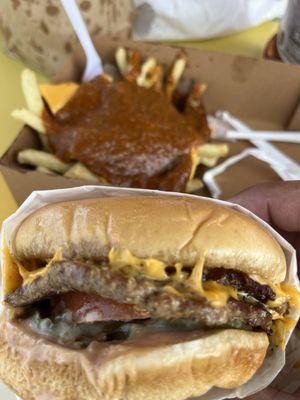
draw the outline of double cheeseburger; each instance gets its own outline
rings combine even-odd
[[[99,400],[182,399],[203,394],[214,387],[229,389],[236,388],[249,380],[263,363],[269,346],[281,345],[285,334],[294,324],[288,314],[299,298],[296,288],[283,284],[286,274],[285,256],[277,241],[262,227],[252,219],[236,211],[207,201],[175,197],[140,197],[102,198],[63,202],[45,206],[29,215],[19,226],[12,239],[4,248],[3,278],[4,306],[0,326],[0,377],[24,400],[52,399],[59,400]]]

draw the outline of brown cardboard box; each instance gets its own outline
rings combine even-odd
[[[0,25],[7,51],[32,67],[37,69],[45,74],[52,75],[57,71],[65,57],[70,54],[78,42],[76,35],[64,10],[60,0],[0,0]],[[129,37],[131,30],[131,21],[134,10],[132,0],[76,0],[89,31],[93,35],[98,34],[117,37]]]
[[[274,130],[293,129],[300,129],[300,68],[292,65],[286,65],[276,62],[218,53],[203,52],[196,49],[185,49],[188,55],[188,65],[184,75],[190,78],[207,83],[208,87],[205,96],[205,104],[208,113],[213,113],[218,110],[227,110],[255,129],[270,129]],[[39,148],[39,143],[37,137],[31,129],[25,127],[20,133],[15,141],[0,160],[0,170],[3,174],[17,202],[20,203],[34,190],[70,187],[90,183],[85,181],[47,175],[21,168],[16,161],[16,154],[21,149],[31,147]],[[228,198],[250,185],[260,182],[280,179],[268,165],[249,156],[248,158],[236,164],[219,176],[217,180],[223,191],[222,198]],[[122,45],[140,50],[144,56],[152,55],[168,66],[179,49],[169,46],[148,44],[126,40],[116,40],[99,37],[95,37],[95,43],[98,50],[105,62],[113,62],[115,49],[118,45]],[[85,59],[81,49],[77,48],[73,54],[66,61],[64,67],[56,77],[54,81],[79,80],[84,67]],[[276,144],[296,161],[300,162],[300,145],[292,144]],[[230,145],[230,155],[235,154],[250,146],[249,143],[240,141]],[[208,195],[205,190],[198,193]]]

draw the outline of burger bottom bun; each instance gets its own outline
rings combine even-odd
[[[228,329],[179,333],[160,333],[134,342],[121,344],[91,343],[85,350],[73,350],[52,343],[28,332],[19,324],[8,321],[7,317],[2,316],[0,323],[0,377],[4,382],[9,387],[24,400],[131,400],[152,400],[159,399],[178,400],[203,394],[215,386],[221,388],[231,389],[241,385],[250,379],[263,362],[269,343],[267,335],[262,333]]]

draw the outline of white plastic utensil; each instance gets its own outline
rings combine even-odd
[[[245,150],[238,154],[228,158],[223,162],[215,167],[207,170],[204,174],[202,179],[205,184],[208,188],[213,198],[219,198],[222,193],[221,189],[215,178],[226,170],[233,165],[250,156],[254,157],[269,164],[272,169],[285,181],[285,175],[277,164],[274,165],[273,160],[268,158],[266,154],[258,149],[254,148],[246,148]]]
[[[90,81],[95,77],[103,73],[103,67],[101,59],[94,46],[85,23],[80,12],[77,4],[75,0],[61,0],[61,2],[77,36],[82,46],[86,56],[86,65],[84,73],[82,77],[82,81]]]
[[[229,129],[223,132],[218,132],[216,131],[212,133],[212,138],[216,139],[229,140],[260,140],[277,142],[296,143],[300,143],[300,132],[275,131],[257,131],[257,130],[249,132],[237,131]]]
[[[300,165],[269,142],[260,139],[252,138],[248,140],[265,154],[268,159],[272,160],[273,167],[277,166],[276,167],[277,171],[280,167],[280,175],[283,180],[300,180]],[[217,117],[218,117],[230,125],[238,131],[248,133],[254,132],[245,124],[225,111],[220,111],[216,113]]]
[[[278,131],[259,131],[255,130],[250,133],[248,132],[238,132],[233,130],[229,130],[226,135],[227,139],[233,140],[237,139],[256,140],[260,140],[277,142],[300,143],[300,132],[288,132],[284,131],[280,132]]]
[[[212,130],[214,139],[229,140],[228,136],[230,136],[235,139],[246,139],[256,146],[256,148],[247,148],[238,154],[228,158],[223,162],[215,167],[210,169],[205,172],[202,179],[211,193],[212,197],[217,198],[221,197],[222,191],[216,179],[217,176],[223,173],[226,169],[245,158],[251,156],[267,163],[277,174],[283,180],[300,180],[300,165],[277,148],[261,138],[259,131],[253,131],[243,122],[224,111],[217,111],[216,117],[208,116],[209,125]],[[273,140],[270,135],[274,135],[274,132],[269,132],[268,140]],[[286,134],[279,133],[280,136],[285,136]],[[228,132],[233,132],[229,135]],[[295,134],[300,136],[300,133]],[[236,131],[232,130],[233,127]],[[297,143],[294,139],[293,142]]]
[[[240,121],[233,117],[227,112],[217,112],[217,116],[208,115],[208,120],[209,126],[211,129],[211,138],[225,141],[244,140],[252,141],[253,140],[259,140],[277,142],[296,143],[300,143],[300,131],[276,131],[254,130],[250,130],[248,126],[246,131],[244,129],[245,125]],[[231,120],[235,124],[234,128],[238,130],[232,130],[233,125],[232,125],[227,121]]]

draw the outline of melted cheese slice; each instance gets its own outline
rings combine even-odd
[[[205,254],[204,252],[200,255],[199,260],[193,269],[192,273],[189,279],[189,282],[195,291],[199,293],[201,296],[206,298],[213,306],[218,307],[225,306],[227,302],[230,297],[237,299],[237,290],[233,287],[221,285],[216,282],[212,281],[203,282],[202,279],[203,272],[205,260]]]
[[[70,99],[78,89],[79,85],[73,82],[65,82],[67,83],[55,84],[40,84],[39,87],[42,96],[48,105],[52,113],[54,114],[62,108]]]
[[[159,280],[164,280],[168,278],[166,271],[165,273],[166,264],[163,262],[156,259],[148,258],[140,258],[133,256],[129,250],[125,249],[119,250],[113,248],[110,250],[109,257],[110,265],[116,269],[120,269],[128,266],[132,268],[133,272],[142,273],[154,279]]]
[[[190,277],[188,280],[182,270],[183,266],[180,262],[175,264],[175,273],[171,278],[176,281],[179,282],[186,280],[191,287],[203,297],[204,297],[216,307],[225,306],[229,297],[237,298],[237,290],[228,286],[224,286],[212,281],[202,282],[202,277],[205,259],[205,254],[203,253],[200,257],[198,262],[194,268]],[[141,273],[155,280],[164,280],[171,279],[166,272],[167,263],[152,258],[146,259],[135,257],[128,249],[121,249],[121,250],[112,248],[109,254],[109,260],[112,267],[116,269],[126,269],[130,267],[132,273]],[[178,294],[178,291],[167,284],[165,288],[168,293]]]
[[[192,180],[194,177],[197,167],[199,163],[198,147],[193,147],[191,150],[191,155],[192,165],[190,174],[189,179],[190,180]]]
[[[289,304],[293,307],[300,311],[300,291],[290,284],[286,283],[282,283],[280,286],[280,291],[286,296],[287,296]]]
[[[275,345],[285,350],[286,344],[285,346],[286,337],[291,330],[293,330],[297,323],[297,320],[294,319],[289,317],[285,317],[285,318],[274,321],[273,327],[274,337],[274,341]]]
[[[17,261],[19,272],[23,280],[23,284],[29,284],[37,278],[37,277],[42,276],[47,274],[52,265],[55,261],[61,261],[62,259],[62,253],[61,249],[57,249],[53,257],[47,264],[47,265],[29,272],[26,268],[25,268],[19,263]]]
[[[5,239],[3,239],[2,252],[3,267],[2,272],[2,282],[3,292],[4,296],[5,296],[15,290],[22,285],[23,280],[21,274],[20,276],[18,265],[15,259],[11,255],[9,250]]]
[[[166,271],[167,264],[159,260],[152,258],[140,258],[135,256],[127,249],[116,249],[112,248],[109,254],[109,261],[112,268],[121,269],[130,275],[141,273],[153,279],[162,281],[171,279],[177,282],[181,282],[185,281],[191,288],[209,301],[216,307],[225,306],[230,297],[237,299],[238,295],[237,290],[233,287],[221,285],[213,281],[202,282],[202,278],[205,261],[205,252],[201,253],[198,261],[194,267],[189,279],[183,270],[183,266],[180,262],[175,264],[175,273],[170,277]],[[45,267],[29,271],[12,257],[9,252],[7,246],[4,246],[3,255],[4,264],[3,273],[3,281],[4,295],[8,294],[23,284],[28,284],[38,277],[47,274],[53,263],[62,259],[61,249],[57,250],[54,256]],[[257,277],[251,276],[261,283],[270,285],[275,292],[277,297],[275,301],[268,301],[267,305],[270,309],[275,308],[288,301],[292,308],[300,309],[300,293],[296,288],[289,284],[284,283],[280,285],[275,285],[267,281]],[[286,334],[291,328],[293,320],[289,318],[280,316],[275,310],[271,310],[276,328],[276,334],[282,341]],[[181,295],[171,284],[167,283],[165,287],[166,292]]]
[[[4,245],[2,250],[3,262],[2,284],[4,297],[9,294],[15,290],[23,284],[29,284],[39,276],[46,275],[54,262],[62,260],[62,253],[60,248],[55,253],[52,259],[44,267],[32,270],[27,269],[10,254],[8,247]]]

